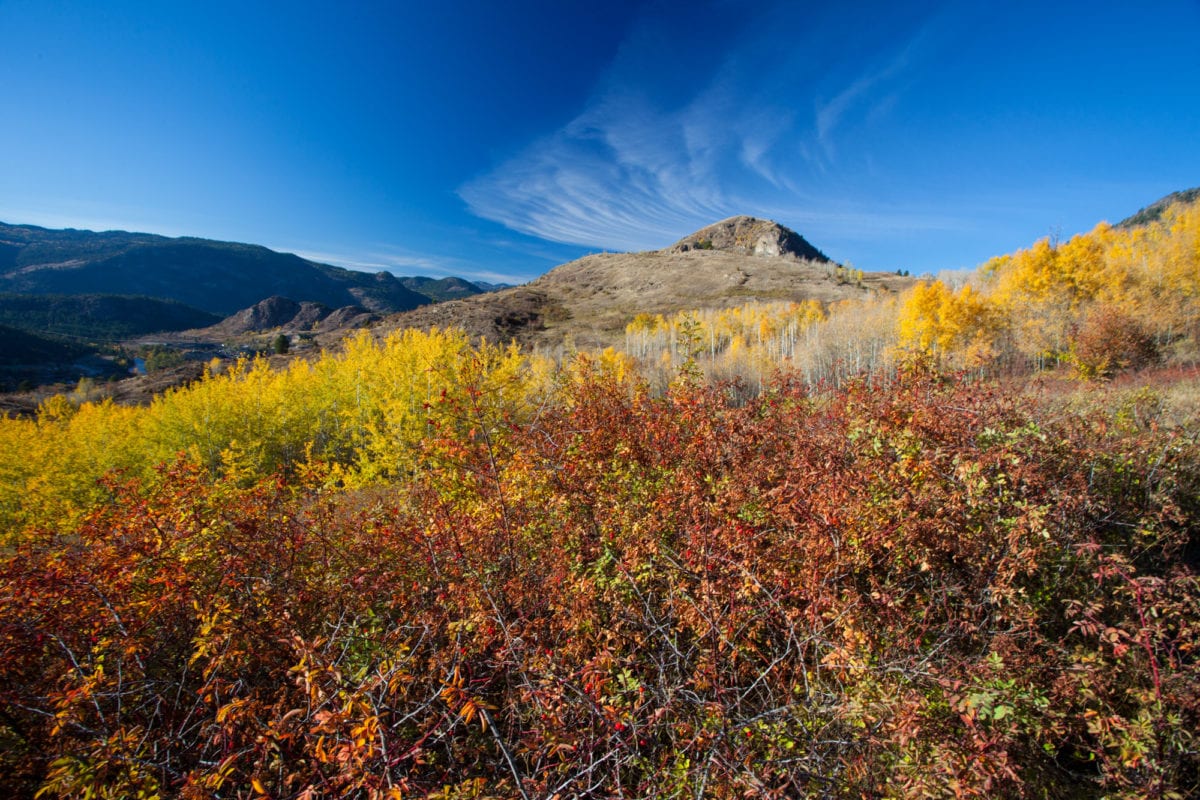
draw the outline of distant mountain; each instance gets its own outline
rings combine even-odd
[[[1200,187],[1173,192],[1116,224],[1116,228],[1130,228],[1148,224],[1159,220],[1166,208],[1175,203],[1189,203],[1200,197]]]
[[[474,280],[470,283],[486,292],[491,292],[513,287],[515,284],[503,283],[496,283],[479,280]]]
[[[76,339],[114,341],[154,332],[206,327],[219,321],[220,317],[170,300],[110,295],[27,295],[7,293],[0,295],[0,324],[39,334],[49,334]]]
[[[851,276],[796,233],[774,222],[748,217],[733,217],[695,232],[662,250],[640,253],[591,255],[558,267],[526,285],[420,308],[388,318],[380,329],[460,326],[472,335],[502,341],[514,339],[523,344],[556,346],[569,337],[578,347],[610,345],[622,338],[627,323],[640,313],[670,315],[681,310],[738,306],[751,301],[799,301],[814,299],[825,303],[869,295],[872,291],[891,292],[912,285],[912,279],[881,273]]]
[[[489,290],[477,284],[458,277],[449,277],[438,279],[421,276],[400,279],[405,287],[438,302],[455,299],[460,299],[482,293]]]
[[[430,302],[430,298],[406,287],[400,279],[386,272],[364,273],[309,261],[292,254],[279,253],[260,246],[189,238],[170,238],[149,234],[109,231],[51,230],[34,226],[0,224],[0,292],[45,295],[111,294],[144,296],[175,301],[223,317],[272,296],[286,296],[301,301],[318,302],[333,308],[357,304],[382,314],[408,310]]]

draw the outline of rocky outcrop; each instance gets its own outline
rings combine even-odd
[[[748,255],[775,257],[789,257],[827,263],[830,259],[795,232],[770,220],[764,220],[749,216],[735,216],[710,225],[678,241],[663,252],[680,253],[698,250],[711,250]]]
[[[240,311],[229,317],[217,325],[227,334],[238,334],[263,331],[284,327],[293,328],[297,330],[308,330],[330,314],[330,309],[322,304],[309,302],[297,302],[285,297],[273,296]]]

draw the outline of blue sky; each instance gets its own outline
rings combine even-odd
[[[1064,237],[1119,218],[1171,191],[1200,185],[1200,1],[1147,2],[532,2],[209,2],[0,0],[0,221],[57,227],[112,228],[253,242],[350,267],[517,282],[590,251],[659,248],[712,221],[738,213],[769,217],[795,229],[833,258],[867,270],[927,272],[968,267],[1051,234]]]

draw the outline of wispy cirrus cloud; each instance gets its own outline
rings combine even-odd
[[[609,97],[556,133],[546,137],[494,171],[465,185],[459,191],[473,213],[518,231],[554,241],[617,249],[639,249],[662,241],[683,226],[721,214],[728,204],[715,174],[718,142],[714,141],[714,129],[688,109],[679,112],[661,111],[637,96]]]
[[[729,33],[724,42],[705,42],[705,47],[722,47],[709,80],[687,97],[654,91],[655,43],[679,32],[655,29],[651,21],[631,35],[603,86],[577,117],[487,173],[460,186],[459,193],[471,212],[519,232],[549,240],[607,249],[636,250],[662,246],[696,228],[739,212],[771,216],[786,222],[815,221],[832,230],[852,225],[862,230],[955,224],[882,207],[848,209],[831,190],[838,133],[849,124],[864,125],[896,104],[898,82],[925,44],[922,28],[866,63],[820,40],[821,30],[802,27],[792,4],[781,3]]]
[[[633,88],[615,88],[562,129],[545,137],[505,164],[461,187],[460,194],[474,214],[501,223],[514,230],[559,242],[628,250],[661,246],[680,231],[733,212],[734,205],[720,171],[741,146],[734,134],[715,119],[724,104],[710,92],[677,109],[663,109]],[[748,161],[761,160],[767,147],[753,142],[746,149]]]
[[[868,120],[876,119],[890,110],[897,100],[896,91],[890,87],[930,43],[939,29],[939,20],[935,19],[922,27],[880,66],[863,72],[834,94],[830,100],[817,102],[814,116],[816,137],[826,158],[831,161],[835,158],[834,136],[838,128],[848,116],[857,112],[859,117]]]

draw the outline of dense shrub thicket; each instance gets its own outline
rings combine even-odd
[[[750,401],[736,386],[704,386],[686,378],[661,396],[584,358],[550,404],[514,403],[490,371],[461,368],[454,388],[426,400],[423,435],[406,441],[420,454],[379,481],[363,481],[334,458],[308,457],[265,479],[183,458],[153,474],[112,473],[77,526],[30,528],[0,559],[0,791],[10,796],[179,797],[657,797],[1190,796],[1200,790],[1199,582],[1200,452],[1194,435],[1038,417],[987,386],[948,379],[918,367],[816,397],[784,376]]]

